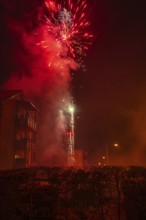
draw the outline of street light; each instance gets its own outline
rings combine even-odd
[[[109,145],[107,143],[106,148],[106,157],[107,167],[109,164]],[[119,144],[117,143],[115,143],[111,145],[112,147],[118,149],[119,148]]]
[[[117,143],[116,143],[112,145],[116,148],[119,148],[119,144]]]

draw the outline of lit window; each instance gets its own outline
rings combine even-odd
[[[15,159],[22,158],[24,158],[24,151],[17,151],[15,155]]]

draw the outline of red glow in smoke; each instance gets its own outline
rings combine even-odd
[[[71,79],[70,70],[76,70],[80,65],[72,58],[75,56],[79,57],[87,46],[87,42],[83,41],[89,39],[89,35],[84,32],[84,28],[88,26],[84,12],[79,18],[79,13],[86,8],[84,0],[82,4],[80,0],[80,7],[74,8],[70,0],[67,3],[57,4],[56,1],[47,1],[45,5],[41,5],[38,9],[37,26],[29,31],[30,23],[33,27],[30,14],[27,16],[29,17],[27,27],[25,21],[21,23],[17,19],[13,18],[11,19],[10,26],[11,32],[13,36],[15,44],[15,55],[14,57],[17,64],[17,69],[13,72],[11,77],[5,85],[5,88],[12,89],[22,89],[27,97],[36,104],[40,111],[38,144],[41,150],[39,151],[43,151],[42,156],[45,160],[54,154],[58,156],[65,155],[62,146],[62,138],[65,131],[66,122],[64,117],[60,113],[61,109],[63,112],[70,100],[70,91],[69,91]],[[60,18],[66,14],[60,14],[59,11],[62,12],[64,5],[68,5],[67,10],[72,13],[70,26],[68,23],[70,21],[63,18]],[[57,19],[61,19],[58,24],[52,23],[56,20],[51,20],[51,24],[49,18],[53,19],[53,15],[61,16]],[[47,11],[45,15],[45,20],[47,17],[47,22],[39,19],[44,17],[44,12],[47,7]],[[63,161],[63,159],[59,159],[58,161]]]

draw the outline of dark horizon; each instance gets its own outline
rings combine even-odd
[[[110,155],[111,162],[115,165],[146,165],[146,137],[145,133],[146,129],[146,104],[145,100],[146,96],[146,44],[145,40],[146,34],[146,23],[145,4],[144,0],[135,0],[130,3],[125,0],[121,1],[112,0],[109,4],[109,0],[95,1],[92,0],[94,7],[90,20],[91,22],[91,31],[95,36],[93,43],[87,52],[87,56],[84,61],[87,71],[85,72],[80,69],[75,71],[71,85],[73,92],[77,110],[76,117],[76,140],[75,147],[83,149],[86,153],[89,159],[90,164],[96,164],[99,156],[105,154],[107,145],[111,146]],[[18,72],[23,68],[23,71],[18,74],[20,79],[25,72],[26,76],[31,78],[31,71],[30,66],[26,63],[29,61],[34,63],[38,60],[32,61],[35,53],[28,54],[26,45],[23,45],[21,32],[29,34],[32,30],[36,28],[40,19],[38,13],[43,1],[39,0],[23,1],[20,2],[16,0],[1,0],[0,22],[1,26],[0,59],[1,79],[0,77],[1,88],[10,76]],[[116,153],[112,147],[113,143],[118,143],[120,147]],[[34,99],[36,103],[40,102],[38,97]]]

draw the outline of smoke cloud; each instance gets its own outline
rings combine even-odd
[[[65,130],[65,120],[61,112],[61,110],[66,108],[66,103],[70,102],[70,90],[71,76],[70,71],[75,69],[79,66],[75,62],[66,56],[66,48],[59,44],[53,36],[49,36],[45,22],[43,21],[44,1],[34,0],[14,1],[11,0],[7,1],[3,1],[2,5],[4,10],[3,18],[5,19],[6,27],[6,31],[5,36],[9,32],[11,36],[11,44],[8,50],[12,59],[13,66],[3,78],[5,80],[4,87],[10,89],[22,89],[24,92],[26,97],[30,100],[37,106],[39,110],[38,133],[39,161],[48,165],[65,165],[66,152],[63,145],[63,134]]]

